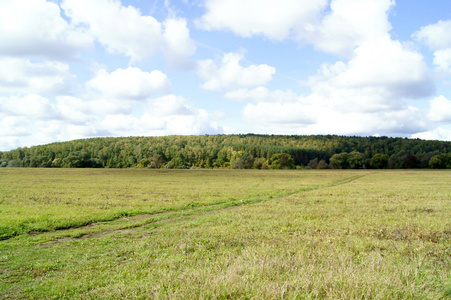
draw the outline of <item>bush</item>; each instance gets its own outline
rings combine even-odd
[[[377,153],[371,158],[370,163],[370,167],[374,169],[386,169],[388,165],[388,161],[389,159],[388,155],[384,154]]]
[[[295,165],[294,166],[294,161],[290,154],[283,153],[281,154],[274,154],[271,158],[271,169],[294,169]]]

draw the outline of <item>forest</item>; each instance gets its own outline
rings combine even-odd
[[[323,169],[399,169],[418,168],[451,169],[451,142],[389,137],[367,137],[326,135],[299,136],[242,134],[238,135],[167,136],[157,137],[110,137],[83,139],[37,146],[18,148],[10,151],[0,152],[0,167],[78,168],[157,168],[180,169],[196,168],[243,169],[289,169],[300,168]]]

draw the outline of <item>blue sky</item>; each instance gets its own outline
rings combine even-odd
[[[104,136],[155,136],[179,134],[224,134],[247,133],[278,134],[326,134],[405,137],[451,141],[451,4],[446,0],[316,0],[95,0],[1,0],[0,5],[0,151],[22,147],[81,138]]]

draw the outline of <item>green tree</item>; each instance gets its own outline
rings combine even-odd
[[[418,160],[417,160],[416,156],[409,154],[410,155],[406,155],[404,165],[404,167],[409,169],[416,168],[419,166]]]
[[[62,162],[62,166],[66,168],[103,168],[103,165],[99,158],[91,158],[90,154],[85,150],[82,150],[82,151],[71,153],[68,157],[64,158]]]
[[[442,153],[440,154],[438,154],[432,157],[429,162],[429,167],[435,169],[445,169],[447,166],[447,155]]]
[[[329,166],[333,169],[347,169],[349,168],[348,161],[348,153],[344,152],[343,153],[335,154],[330,158],[330,162]]]
[[[318,163],[318,158],[313,158],[315,159],[310,160],[308,164],[308,168],[309,167],[312,169],[317,169],[318,164],[319,162]]]
[[[397,153],[390,156],[388,163],[388,168],[393,169],[400,169],[405,168],[407,155],[406,151],[402,150]]]
[[[188,169],[190,168],[186,163],[181,157],[177,156],[178,157],[175,157],[170,161],[164,165],[164,168],[171,169]]]
[[[327,169],[328,167],[328,165],[325,160],[320,160],[318,163],[316,168],[319,169]]]
[[[256,158],[254,161],[254,163],[253,168],[256,169],[267,169],[268,167],[264,158]]]
[[[149,159],[145,158],[143,158],[143,160],[142,158],[137,166],[139,168],[147,168],[149,167],[151,163]]]
[[[364,158],[362,154],[360,152],[356,151],[353,151],[348,154],[347,159],[349,167],[349,168],[354,169],[358,169],[363,168],[364,164]]]
[[[253,168],[254,162],[254,161],[251,156],[247,155],[246,155],[234,160],[231,165],[231,168],[234,169],[249,169]]]
[[[163,166],[164,162],[164,161],[163,157],[159,154],[155,153],[149,160],[150,160],[150,167],[153,168],[161,168]]]
[[[8,161],[8,163],[6,167],[21,167],[21,160],[12,160]]]
[[[271,158],[271,166],[270,164],[271,169],[292,169],[295,167],[293,158],[288,154],[286,153],[280,153],[278,154],[274,154]]]
[[[388,165],[388,159],[389,159],[388,155],[379,153],[377,153],[371,158],[370,163],[371,168],[376,169],[386,169]]]

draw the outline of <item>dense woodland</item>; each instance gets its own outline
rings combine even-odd
[[[370,168],[379,169],[390,168],[394,169],[407,168],[451,168],[451,142],[401,138],[379,137],[351,137],[331,135],[303,136],[248,135],[220,135],[186,136],[99,138],[83,139],[38,146],[20,148],[5,152],[0,152],[0,167],[34,167],[103,168],[170,168],[185,169],[189,168],[288,169],[292,168],[339,169],[351,169]]]

